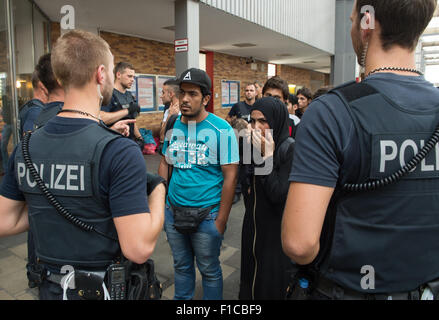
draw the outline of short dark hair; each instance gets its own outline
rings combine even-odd
[[[298,100],[297,96],[293,94],[289,94],[288,100],[293,106],[298,104]]]
[[[179,79],[173,78],[166,80],[163,85],[169,86],[174,93],[174,94],[178,96],[180,88],[178,80]]]
[[[329,86],[324,86],[326,87],[322,87],[317,90],[314,94],[312,100],[316,99],[321,96],[327,93],[331,90],[331,87]]]
[[[52,68],[51,59],[51,53],[48,53],[42,56],[41,56],[35,68],[36,73],[37,71],[37,76],[40,81],[41,81],[48,91],[50,93],[54,90],[58,88],[60,88],[60,86],[56,78]]]
[[[298,97],[298,95],[302,95],[304,96],[309,100],[311,100],[313,96],[312,97],[312,93],[311,90],[305,87],[304,87],[300,89],[296,93]]]
[[[394,45],[398,45],[404,48],[412,50],[416,47],[420,37],[432,18],[437,5],[436,0],[356,0],[357,24],[360,25],[364,15],[360,10],[365,6],[370,6],[374,8],[375,18],[379,23],[381,27],[381,38],[383,49],[387,50]]]
[[[255,89],[256,91],[256,87],[255,83],[247,83],[244,88],[245,89],[249,86],[253,86]]]
[[[271,77],[273,78],[268,79],[263,88],[262,92],[263,96],[267,90],[270,89],[278,89],[282,90],[283,98],[286,102],[288,100],[289,92],[289,90],[288,83],[283,79],[278,76]]]
[[[114,72],[115,78],[118,72],[122,73],[127,69],[134,70],[134,68],[130,63],[124,62],[118,62],[114,69]]]
[[[36,89],[38,86],[38,82],[39,84],[40,80],[38,77],[38,72],[39,71],[35,70],[34,71],[32,74],[31,80],[33,89]]]

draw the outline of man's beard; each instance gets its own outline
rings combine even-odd
[[[103,94],[102,106],[106,106],[110,104],[112,96],[113,90],[113,86],[109,85],[105,86],[104,87]]]
[[[121,83],[122,88],[125,90],[126,90],[130,89],[132,85],[124,84],[126,83]]]
[[[181,110],[182,115],[187,118],[189,119],[193,119],[199,116],[199,115],[202,111],[204,107],[203,105],[202,107],[195,111],[194,111],[192,107],[189,112],[192,112],[189,114],[187,114],[186,111]],[[181,106],[182,109],[185,106]]]

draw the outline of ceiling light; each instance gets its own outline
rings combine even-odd
[[[237,44],[232,44],[232,46],[233,46],[241,48],[253,47],[257,46],[256,44],[248,43],[239,43]]]

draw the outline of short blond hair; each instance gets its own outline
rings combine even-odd
[[[92,33],[80,30],[72,30],[61,36],[57,41],[52,52],[52,69],[57,79],[63,88],[67,89],[71,87],[76,88],[81,88],[89,82],[100,65],[104,65],[108,70],[111,57],[110,45],[102,38]]]

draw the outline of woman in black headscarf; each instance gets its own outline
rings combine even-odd
[[[242,234],[241,261],[241,277],[239,299],[250,300],[284,299],[292,266],[290,259],[283,253],[281,241],[281,222],[289,186],[288,182],[294,148],[294,140],[289,135],[288,111],[284,103],[277,99],[270,97],[257,100],[252,109],[251,116],[251,142],[254,148],[263,157],[254,156],[254,173],[250,180],[249,191],[246,203],[246,210],[243,223]],[[274,164],[271,170],[270,163]]]

